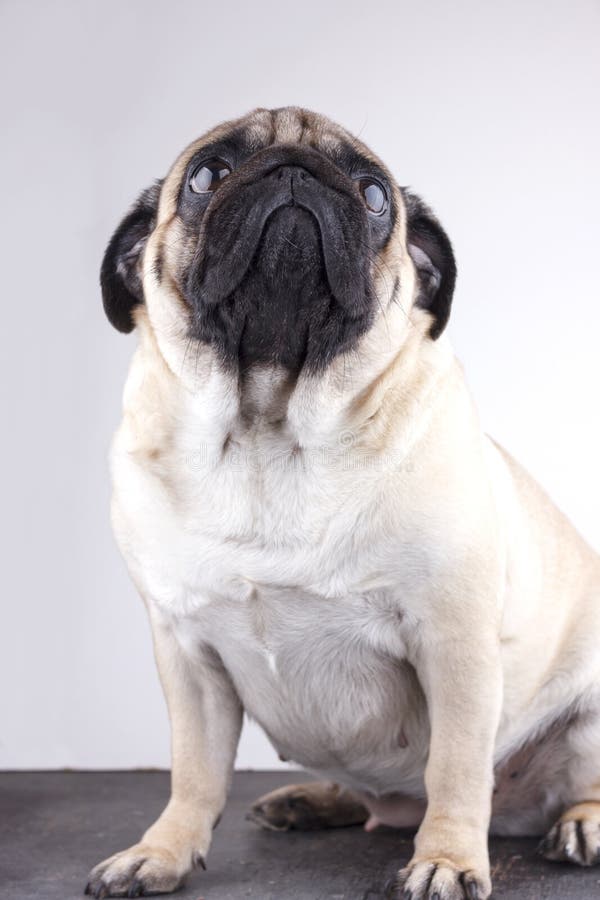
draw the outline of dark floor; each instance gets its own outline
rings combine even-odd
[[[135,842],[164,805],[168,791],[168,775],[163,772],[130,773],[0,773],[0,897],[15,900],[68,900],[81,897],[88,870],[97,862]],[[411,856],[411,835],[386,829],[367,834],[359,827],[311,833],[273,833],[261,831],[245,820],[244,814],[254,797],[286,782],[304,780],[292,773],[240,773],[235,776],[232,793],[209,855],[207,872],[196,871],[177,895],[182,900],[374,900],[382,897],[382,885]],[[545,862],[535,856],[535,840],[497,840],[492,842],[492,862],[496,900],[584,900],[600,896],[600,869],[588,870]]]

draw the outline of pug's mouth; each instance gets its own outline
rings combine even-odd
[[[216,346],[225,362],[246,368],[256,363],[281,365],[295,373],[304,367],[314,370],[322,369],[339,353],[350,348],[372,323],[374,302],[366,216],[353,186],[342,179],[329,161],[321,161],[316,153],[292,148],[278,157],[268,154],[262,171],[250,179],[230,177],[228,187],[207,209],[198,250],[185,282],[185,296],[192,309],[192,336]]]

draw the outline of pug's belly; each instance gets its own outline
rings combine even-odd
[[[339,600],[260,590],[247,602],[216,600],[204,609],[199,634],[216,649],[233,681],[247,713],[262,726],[279,755],[306,768],[375,795],[398,791],[423,797],[423,774],[428,751],[429,729],[424,697],[412,667],[406,661],[400,614],[392,598],[382,594]]]

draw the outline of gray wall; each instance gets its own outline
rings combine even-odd
[[[591,541],[600,546],[598,384],[600,203],[598,110],[600,9],[594,0],[519,0],[455,2],[255,1],[221,3],[155,0],[79,2],[3,2],[0,6],[2,118],[2,233],[3,339],[0,382],[4,394],[3,493],[0,767],[122,767],[168,763],[168,733],[144,614],[109,534],[106,447],[118,419],[122,384],[135,340],[112,331],[102,315],[97,279],[99,261],[110,232],[138,191],[164,172],[185,143],[219,120],[256,106],[305,105],[333,116],[373,145],[403,183],[412,185],[434,205],[453,238],[461,273],[451,330],[488,428],[536,473]],[[273,766],[277,758],[256,730],[245,731],[238,765]]]

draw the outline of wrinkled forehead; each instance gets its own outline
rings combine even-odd
[[[217,126],[192,143],[180,154],[167,175],[162,190],[159,217],[162,221],[174,213],[181,181],[192,158],[201,150],[226,146],[237,152],[240,157],[247,157],[272,144],[289,143],[308,145],[334,160],[342,161],[347,169],[367,163],[377,166],[393,184],[393,179],[383,164],[368,147],[344,129],[324,116],[299,107],[286,107],[274,110],[258,109],[241,118],[225,122]]]

